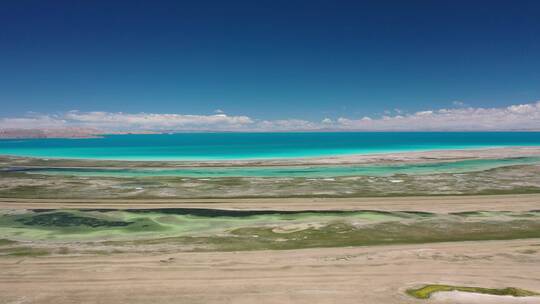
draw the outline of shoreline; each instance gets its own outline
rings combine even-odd
[[[527,157],[540,156],[540,146],[518,146],[514,147],[506,147],[459,149],[380,153],[368,154],[356,154],[332,156],[295,158],[232,160],[180,160],[176,161],[170,160],[118,160],[96,159],[61,158],[31,157],[7,155],[0,155],[0,167],[5,163],[15,163],[11,166],[38,167],[79,168],[132,168],[136,167],[155,168],[178,168],[201,167],[251,167],[279,166],[344,165],[393,164],[402,164],[446,162],[475,159],[487,159]]]

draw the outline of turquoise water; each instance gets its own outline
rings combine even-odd
[[[0,140],[0,154],[47,158],[99,159],[119,160],[213,160],[290,158],[315,157],[354,154],[365,154],[448,149],[465,149],[510,146],[540,146],[540,132],[534,132],[349,132],[325,133],[195,133],[173,134],[131,135],[112,135],[94,139],[48,139]]]
[[[160,169],[98,169],[64,168],[24,169],[19,171],[30,173],[57,175],[125,177],[144,177],[167,176],[200,178],[219,177],[320,177],[355,176],[363,175],[368,176],[389,176],[395,174],[424,174],[447,173],[457,173],[486,170],[504,166],[531,164],[540,164],[540,157],[482,160],[469,160],[453,162],[397,165],[375,165],[353,166],[301,166],[279,167],[248,167],[206,168]]]

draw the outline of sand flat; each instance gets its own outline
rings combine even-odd
[[[406,296],[404,289],[428,283],[439,283],[500,288],[508,286],[516,286],[535,291],[540,285],[540,253],[524,254],[522,250],[534,248],[540,249],[540,239],[526,240],[473,242],[346,248],[337,248],[276,251],[156,254],[139,255],[125,254],[106,256],[57,256],[34,258],[0,258],[0,303],[150,303],[367,303],[430,303]]]
[[[521,211],[540,210],[540,194],[521,194],[519,195],[491,195],[469,196],[431,196],[409,197],[363,198],[284,198],[230,199],[97,199],[24,199],[0,198],[0,208],[13,209],[50,209],[73,208],[113,208],[117,209],[136,208],[206,208],[248,210],[371,210],[394,211],[419,211],[443,213],[448,212],[476,211],[480,210],[487,211]]]

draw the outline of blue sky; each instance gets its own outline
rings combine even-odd
[[[0,116],[4,118],[25,117],[29,115],[61,115],[73,110],[83,112],[176,114],[181,115],[212,115],[218,109],[233,117],[245,116],[258,121],[292,119],[311,121],[369,118],[451,108],[501,108],[522,104],[535,104],[540,96],[540,1],[535,1],[241,1],[35,1],[21,0],[0,2]]]

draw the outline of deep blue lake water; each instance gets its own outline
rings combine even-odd
[[[364,154],[451,149],[468,149],[494,147],[540,146],[540,132],[335,132],[321,132],[319,133],[193,133],[134,135],[109,135],[101,138],[83,139],[20,139],[0,140],[0,154],[48,158],[108,159],[115,160],[217,160],[291,158],[314,157],[355,154]]]

